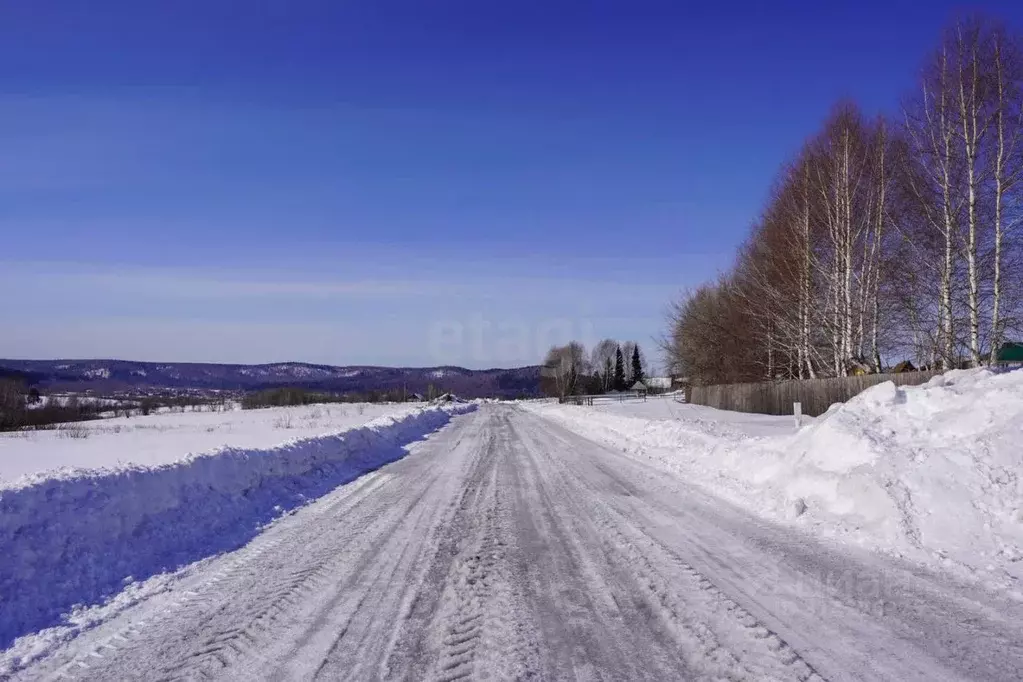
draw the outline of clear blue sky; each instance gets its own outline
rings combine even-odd
[[[869,112],[894,111],[956,6],[939,2],[864,1],[840,7],[818,2],[644,2],[303,0],[108,2],[6,2],[0,8],[0,357],[120,357],[130,359],[251,362],[293,360],[347,364],[506,366],[536,362],[546,346],[567,336],[633,338],[651,347],[669,299],[723,269],[759,211],[775,172],[842,96],[855,99]],[[1023,9],[1003,2],[971,4],[1019,27]]]

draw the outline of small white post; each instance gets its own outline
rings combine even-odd
[[[801,417],[802,413],[801,408],[801,402],[793,402],[793,411],[796,429],[798,430],[801,425]]]

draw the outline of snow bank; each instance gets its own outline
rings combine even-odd
[[[394,417],[383,417],[344,432],[296,440],[268,449],[230,447],[157,466],[130,464],[111,469],[63,469],[58,474],[40,475],[0,489],[0,648],[6,648],[17,636],[54,624],[74,605],[94,603],[124,588],[124,583],[140,580],[220,552],[232,550],[250,540],[268,521],[366,472],[405,455],[404,446],[445,424],[452,415],[473,410],[475,404],[410,410]]]
[[[330,435],[343,430],[363,425],[375,418],[405,414],[417,408],[413,405],[356,403],[282,407],[252,410],[166,412],[146,416],[122,417],[75,423],[67,429],[0,433],[0,489],[14,484],[24,476],[42,474],[49,479],[49,471],[64,467],[93,468],[122,466],[128,464],[151,466],[172,463],[191,453],[198,453],[224,447],[247,448],[265,448],[297,439]]]
[[[879,384],[831,411],[787,441],[773,446],[780,463],[773,482],[792,503],[805,499],[811,519],[841,520],[875,539],[881,546],[917,548],[977,571],[1002,571],[1010,583],[1023,578],[1023,371],[997,373],[987,370],[948,372],[919,387],[896,388],[892,383]]]
[[[611,416],[631,417],[658,422],[668,421],[703,433],[720,433],[737,437],[781,435],[791,434],[794,424],[792,417],[780,418],[776,416],[725,411],[703,406],[686,404],[680,396],[673,394],[651,395],[645,399],[630,398],[623,400],[612,398],[596,398],[590,410]],[[805,418],[808,423],[813,418]]]
[[[936,377],[923,386],[897,388],[890,381],[833,408],[796,432],[791,417],[773,419],[775,435],[752,435],[743,423],[736,424],[735,414],[678,404],[674,420],[627,417],[594,409],[551,405],[526,408],[641,458],[647,459],[756,512],[913,559],[933,560],[994,583],[1021,590],[1023,583],[1023,372],[955,371]],[[751,433],[770,434],[769,424]]]

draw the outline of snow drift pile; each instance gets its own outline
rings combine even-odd
[[[473,410],[476,405],[453,405],[409,411],[394,417],[382,417],[357,428],[330,435],[296,440],[271,449],[226,448],[158,466],[127,465],[116,469],[67,470],[0,488],[0,649],[9,645],[16,636],[54,624],[75,604],[93,603],[123,588],[126,582],[143,579],[246,543],[271,519],[369,471],[406,455],[404,446],[445,424],[452,415]]]
[[[51,430],[0,433],[0,490],[19,485],[25,477],[53,478],[53,471],[64,468],[121,468],[129,464],[151,467],[180,461],[186,454],[206,452],[228,447],[243,449],[264,449],[292,440],[331,435],[366,424],[376,418],[402,414],[424,407],[410,404],[356,403],[280,407],[246,410],[231,405],[225,409],[173,412],[161,410],[147,416],[115,417],[65,424]]]
[[[873,387],[846,403],[837,405],[796,433],[754,438],[726,422],[706,418],[708,408],[679,405],[675,420],[649,420],[602,414],[583,408],[544,406],[531,408],[573,429],[661,465],[754,511],[915,559],[929,559],[979,575],[999,585],[1023,590],[1023,370],[998,373],[986,369],[948,372],[919,387],[896,388],[891,382]]]

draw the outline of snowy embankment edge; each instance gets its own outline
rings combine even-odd
[[[79,605],[98,603],[128,584],[246,544],[271,520],[375,469],[406,455],[405,446],[444,426],[454,415],[474,411],[476,404],[427,408],[397,417],[381,417],[362,426],[326,436],[303,439],[267,449],[224,448],[163,466],[68,472],[0,492],[0,650],[9,646],[18,637],[59,623],[63,614]]]
[[[934,567],[1008,591],[1016,598],[1023,598],[1023,477],[1023,449],[1023,371],[959,370],[940,375],[921,386],[899,388],[888,382],[871,388],[788,435],[752,437],[708,424],[681,409],[674,420],[654,420],[602,413],[586,407],[551,405],[523,405],[524,409],[657,468],[769,520]]]
[[[522,407],[533,414],[674,476],[685,483],[746,510],[771,522],[796,525],[817,535],[852,541],[867,548],[901,554],[907,548],[876,528],[851,528],[841,519],[830,518],[823,522],[807,512],[805,499],[791,497],[784,488],[776,483],[777,477],[792,473],[781,460],[774,439],[726,433],[711,433],[701,424],[683,421],[673,422],[591,412],[587,408],[531,405]],[[838,489],[842,482],[840,475],[817,471],[826,487]]]

